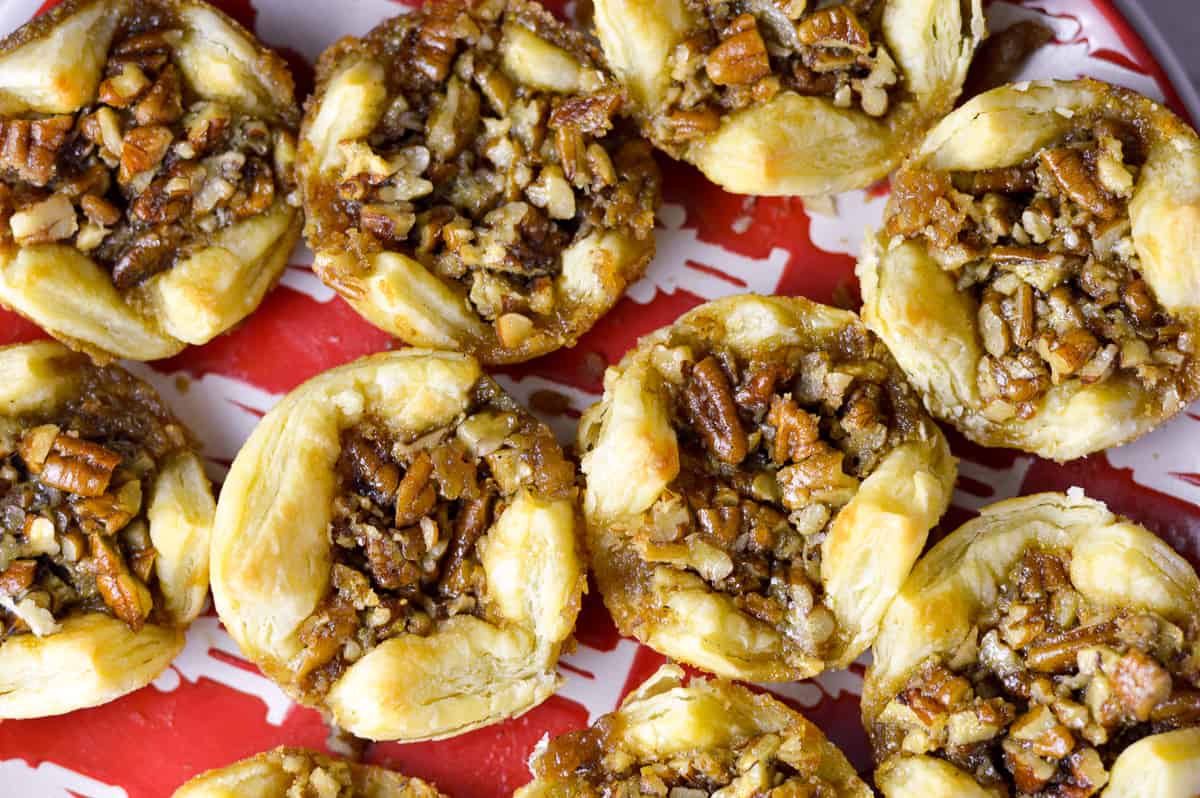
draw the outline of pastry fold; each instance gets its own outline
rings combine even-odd
[[[781,681],[805,678],[828,668],[846,666],[870,645],[883,614],[923,547],[928,531],[946,509],[957,468],[944,440],[886,350],[853,314],[799,298],[740,296],[705,304],[647,337],[605,376],[605,396],[582,416],[578,444],[586,486],[587,541],[598,586],[620,630],[673,658],[730,678]]]
[[[573,628],[586,580],[578,543],[574,472],[547,428],[508,398],[468,355],[411,349],[364,358],[321,374],[293,391],[265,416],[235,460],[221,493],[213,539],[213,595],[224,625],[246,653],[294,697],[327,713],[341,727],[364,738],[416,740],[446,737],[522,713],[549,697],[560,683],[554,665]]]
[[[183,648],[185,629],[203,609],[208,590],[208,550],[214,507],[210,485],[191,439],[147,385],[115,367],[98,367],[57,343],[45,342],[0,348],[0,439],[5,453],[2,466],[5,525],[0,531],[0,718],[51,716],[104,703],[149,684]]]
[[[867,243],[858,266],[865,322],[885,341],[933,413],[982,445],[1018,448],[1063,462],[1130,441],[1172,417],[1200,394],[1195,345],[1200,308],[1200,139],[1168,110],[1128,90],[1085,80],[1008,85],[976,97],[938,123],[896,178],[885,229]]]
[[[552,739],[535,751],[530,764],[536,778],[515,793],[515,798],[567,798],[600,794],[611,789],[663,795],[675,790],[697,789],[718,794],[817,795],[833,798],[866,798],[872,794],[843,754],[815,725],[776,699],[723,680],[695,678],[684,684],[682,668],[667,664],[626,697],[618,710],[602,717],[589,728]]]
[[[1153,534],[1074,489],[1067,494],[1044,493],[996,503],[933,547],[919,562],[884,618],[864,687],[863,717],[879,762],[875,782],[888,798],[908,796],[1142,795],[1157,798],[1182,798],[1194,794],[1200,769],[1200,729],[1198,723],[1200,580],[1187,562]]]
[[[627,117],[627,97],[602,68],[600,55],[586,37],[568,29],[534,2],[499,0],[468,4],[456,0],[388,20],[360,39],[344,38],[321,55],[317,86],[302,127],[298,165],[307,218],[306,237],[315,254],[314,270],[368,321],[414,345],[464,351],[489,364],[520,362],[575,343],[643,273],[654,252],[653,224],[659,201],[659,172],[649,149]]]
[[[174,355],[190,344],[204,344],[253,312],[281,274],[303,226],[292,173],[299,116],[292,78],[283,59],[260,44],[251,33],[208,4],[191,0],[68,0],[19,29],[0,44],[0,120],[6,143],[0,187],[0,301],[72,347],[100,359],[154,360]]]
[[[865,186],[887,175],[911,150],[925,130],[950,109],[962,89],[971,59],[986,30],[979,0],[881,0],[863,3],[722,3],[705,0],[595,0],[594,28],[610,65],[637,101],[647,135],[663,150],[698,167],[710,179],[731,192],[748,194],[822,196]]]

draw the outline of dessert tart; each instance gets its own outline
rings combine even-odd
[[[177,789],[172,798],[446,798],[437,788],[417,778],[410,778],[382,767],[355,763],[300,748],[279,747],[224,767],[198,775]]]
[[[597,583],[619,629],[672,658],[726,677],[771,681],[793,681],[854,660],[870,643],[887,606],[921,552],[929,530],[946,509],[957,470],[944,439],[884,347],[851,313],[798,298],[746,296],[709,302],[649,336],[605,375],[604,398],[583,415],[578,436],[586,488],[587,539]]]
[[[996,503],[933,547],[917,565],[884,619],[863,691],[863,715],[879,765],[875,781],[887,798],[962,796],[973,798],[1086,798],[1097,794],[1109,798],[1192,798],[1200,786],[1200,581],[1188,563],[1154,535],[1073,489],[1066,494],[1046,493]]]
[[[641,276],[655,249],[652,230],[659,199],[659,173],[649,147],[625,117],[625,92],[603,71],[597,50],[582,34],[569,30],[536,3],[519,0],[447,0],[386,21],[362,39],[345,38],[323,54],[318,65],[318,85],[302,126],[299,170],[316,273],[370,322],[414,345],[466,351],[487,363],[519,362],[571,344],[613,306],[627,285]]]
[[[982,445],[1014,447],[1062,461],[1121,444],[1150,430],[1200,395],[1196,342],[1200,309],[1200,138],[1165,108],[1127,90],[1088,80],[1011,85],[982,94],[940,122],[895,180],[884,230],[865,249],[858,268],[864,302],[863,319],[886,342],[932,412]]]
[[[518,790],[513,798],[573,798],[602,795],[638,795],[681,798],[697,798],[701,795],[837,798],[870,798],[870,788],[859,779],[846,757],[811,722],[774,698],[726,681],[694,678],[684,687],[682,668],[666,664],[626,698],[617,711],[604,716],[587,729],[564,734],[539,747],[530,761],[535,780]]]
[[[0,43],[0,301],[70,346],[104,360],[115,357],[149,360],[171,356],[190,344],[203,344],[251,314],[281,273],[299,236],[301,217],[292,172],[299,113],[286,63],[208,3],[183,0],[69,0],[26,25]]]
[[[0,604],[0,718],[42,717],[105,703],[150,683],[183,648],[185,628],[202,610],[207,595],[209,538],[215,508],[210,486],[190,436],[149,386],[116,366],[101,367],[53,342],[45,342],[0,348]]]
[[[235,460],[221,492],[213,538],[213,595],[222,621],[246,654],[298,701],[322,710],[340,727],[363,738],[416,740],[445,737],[522,713],[552,695],[559,682],[554,666],[578,612],[586,577],[577,539],[578,516],[574,470],[548,429],[506,395],[468,355],[412,349],[368,357],[321,374],[294,390],[266,415]]]
[[[823,195],[866,186],[891,171],[937,118],[949,111],[962,88],[973,53],[985,33],[980,0],[848,0],[839,3],[810,0],[594,0],[595,29],[609,63],[639,104],[645,132],[659,148],[698,167],[707,177],[733,193]]]

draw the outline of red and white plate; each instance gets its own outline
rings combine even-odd
[[[797,199],[740,197],[726,194],[691,169],[663,158],[666,200],[659,214],[658,255],[645,278],[575,347],[502,372],[499,379],[522,401],[545,389],[569,397],[570,410],[546,420],[568,441],[580,411],[599,398],[603,366],[617,361],[636,339],[703,301],[741,292],[790,294],[855,308],[858,302],[852,263],[866,230],[879,225],[887,190],[883,185],[839,196],[832,216],[815,213]],[[152,685],[108,705],[53,718],[0,722],[0,798],[164,798],[189,777],[283,743],[325,749],[328,731],[317,713],[297,706],[247,662],[211,612],[192,625],[184,653]],[[211,473],[218,481],[261,415],[286,392],[320,371],[396,344],[388,335],[370,326],[310,273],[311,252],[300,248],[278,287],[246,322],[230,333],[172,359],[130,368],[150,381],[203,441]],[[952,530],[986,504],[1023,493],[1082,486],[1088,494],[1146,525],[1200,567],[1200,410],[1199,403],[1164,427],[1133,444],[1062,466],[1014,452],[983,449],[951,435],[954,452],[961,460],[959,484],[942,528]],[[504,798],[529,779],[526,759],[541,736],[581,728],[608,710],[664,660],[660,655],[618,635],[595,592],[587,598],[577,629],[578,648],[559,662],[565,685],[557,695],[520,718],[438,743],[369,745],[365,759],[432,780],[453,798]],[[995,0],[986,9],[993,32],[1028,17],[1052,27],[1056,39],[1032,57],[1021,78],[1090,76],[1127,86],[1166,103],[1190,121],[1200,110],[1193,90],[1167,77],[1182,74],[1167,51],[1153,52],[1110,0]],[[287,56],[301,87],[311,86],[313,60],[340,35],[359,34],[408,6],[389,0],[216,0],[221,7]],[[863,666],[802,682],[766,685],[821,726],[861,770],[870,766],[858,708]],[[55,2],[8,0],[0,6],[0,33],[12,30]],[[0,345],[45,336],[29,323],[0,310]]]

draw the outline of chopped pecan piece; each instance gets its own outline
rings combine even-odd
[[[1149,720],[1154,709],[1162,702],[1170,697],[1172,690],[1172,677],[1164,668],[1145,654],[1135,649],[1127,653],[1117,662],[1113,680],[1115,690],[1127,712],[1139,721],[1145,722]]]
[[[37,560],[31,559],[19,559],[11,562],[7,568],[0,573],[0,594],[15,597],[21,595],[33,585],[37,567]]]
[[[488,492],[477,498],[466,500],[461,504],[454,525],[454,529],[443,570],[443,576],[437,588],[443,596],[453,596],[466,591],[468,578],[464,573],[465,562],[480,537],[488,528],[494,496]]]
[[[1084,208],[1103,219],[1110,220],[1116,218],[1121,211],[1120,207],[1096,181],[1084,160],[1076,149],[1043,149],[1039,156],[1041,161],[1053,176],[1065,194]]]
[[[710,79],[716,85],[738,85],[752,83],[770,74],[770,65],[765,44],[758,30],[755,18],[749,14],[743,14],[735,19],[723,41],[708,54],[705,60],[705,68]]]
[[[784,464],[790,461],[799,462],[823,448],[819,443],[820,433],[817,417],[800,409],[794,400],[777,395],[773,398],[766,422],[776,428],[771,458],[777,463]]]
[[[729,380],[719,361],[712,355],[693,365],[683,395],[684,408],[689,421],[701,436],[708,450],[723,462],[735,465],[741,462],[747,454],[747,437],[738,415]]]
[[[666,117],[665,121],[671,132],[671,137],[676,140],[683,141],[699,137],[717,130],[721,123],[719,114],[715,110],[704,107],[696,109],[676,110]]]
[[[157,227],[138,237],[114,265],[112,275],[114,284],[118,290],[124,290],[138,284],[152,276],[169,268],[176,254],[177,238],[178,233],[167,228]]]
[[[120,169],[117,180],[122,184],[128,184],[135,175],[148,171],[155,171],[165,156],[173,138],[171,130],[160,124],[135,128],[127,133],[122,144]]]
[[[156,125],[168,125],[180,119],[183,115],[180,77],[174,64],[169,64],[162,70],[154,84],[134,107],[133,111],[136,122],[139,126]]]
[[[99,444],[66,435],[60,434],[56,438],[39,476],[43,483],[67,492],[86,497],[96,497],[104,494],[114,471],[121,462],[121,455]]]
[[[610,89],[591,94],[569,98],[558,104],[551,113],[550,124],[553,128],[571,127],[586,135],[595,136],[602,135],[611,129],[614,115],[620,110],[624,100],[624,93],[615,89]]]
[[[867,52],[871,45],[869,34],[855,13],[848,5],[840,4],[816,11],[802,20],[796,27],[796,33],[802,43],[808,45],[827,48],[843,48],[857,52]]]
[[[334,660],[345,640],[351,637],[359,624],[353,605],[335,592],[318,609],[315,613],[307,618],[301,626],[298,636],[303,647],[297,667],[297,677],[303,681],[310,678],[314,673]]]
[[[395,523],[397,527],[405,527],[417,522],[420,518],[432,510],[437,501],[437,491],[431,480],[433,465],[430,455],[423,450],[414,460],[400,481],[396,494],[396,506]]]
[[[114,545],[100,535],[93,533],[89,539],[98,590],[105,603],[117,618],[123,621],[134,633],[143,628],[146,619],[152,609],[152,599],[147,589],[129,571]]]

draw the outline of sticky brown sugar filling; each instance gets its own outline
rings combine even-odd
[[[487,582],[477,546],[517,492],[525,488],[545,497],[564,497],[573,489],[574,473],[549,430],[520,408],[488,379],[478,384],[471,410],[459,422],[408,439],[395,435],[381,420],[368,418],[341,433],[341,451],[336,467],[338,486],[329,529],[333,559],[329,593],[301,627],[299,637],[304,647],[296,673],[299,690],[315,700],[324,695],[350,665],[390,638],[406,634],[425,636],[435,633],[440,622],[461,614],[496,623],[487,592]]]
[[[1195,356],[1195,336],[1181,321],[1163,308],[1144,276],[1132,235],[1128,204],[1145,161],[1147,145],[1138,124],[1101,117],[1079,122],[1081,126],[1017,166],[982,171],[947,173],[913,170],[902,172],[896,181],[887,224],[888,234],[923,240],[934,260],[957,277],[959,288],[977,299],[979,337],[984,353],[975,375],[986,417],[997,422],[1034,416],[1044,394],[1053,387],[1073,380],[1088,386],[1120,376],[1129,377],[1172,407],[1194,394],[1200,377]]]
[[[681,383],[673,387],[673,425],[680,445],[680,473],[654,506],[637,542],[646,560],[674,564],[697,573],[714,590],[729,595],[739,609],[774,627],[808,656],[827,654],[837,632],[834,614],[823,604],[820,571],[821,547],[837,515],[888,452],[911,435],[920,421],[920,402],[897,374],[883,346],[871,334],[848,326],[827,350],[781,351],[773,360],[744,362],[728,350],[715,349],[685,366]]]
[[[876,118],[886,115],[899,84],[896,65],[882,39],[881,24],[884,0],[852,0],[842,3],[819,3],[802,0],[688,0],[688,6],[701,22],[673,51],[668,59],[671,81],[662,111],[652,120],[657,139],[677,147],[717,130],[724,115],[769,101],[784,90],[806,96],[827,97],[840,108],[857,108]]]
[[[614,733],[622,720],[610,715],[590,728],[555,737],[534,764],[536,778],[557,781],[574,779],[583,794],[603,798],[632,798],[641,794],[669,798],[749,798],[754,795],[775,798],[836,798],[837,789],[817,773],[823,753],[801,733],[767,733],[748,737],[731,747],[690,751],[648,761],[625,749]]]
[[[155,571],[156,555],[146,516],[157,474],[170,453],[189,447],[187,436],[151,388],[119,369],[91,367],[79,396],[49,416],[22,419],[6,432],[0,468],[0,639],[28,633],[44,636],[58,631],[63,620],[74,615],[95,612],[111,614],[136,632],[148,623],[164,622],[160,590]]]
[[[171,57],[185,31],[173,12],[149,2],[122,18],[109,50],[95,102],[72,114],[0,118],[0,246],[61,244],[74,247],[109,270],[114,286],[122,292],[173,266],[210,242],[212,235],[233,224],[260,215],[294,190],[291,168],[295,153],[294,134],[277,124],[198,96]]]
[[[537,5],[516,0],[486,0],[476,3],[446,2],[394,19],[369,34],[361,47],[386,65],[388,108],[367,139],[344,143],[346,164],[330,194],[315,199],[324,210],[315,223],[334,236],[345,235],[360,254],[394,250],[414,259],[441,278],[461,286],[477,315],[493,325],[503,347],[519,347],[537,326],[569,332],[571,312],[556,279],[563,273],[563,252],[595,232],[611,231],[645,240],[652,234],[661,181],[649,147],[625,118],[625,92],[602,73],[594,45],[567,29]],[[561,93],[523,82],[505,64],[509,47],[574,59],[580,67],[575,88]],[[544,76],[548,82],[564,79],[557,74]]]
[[[1069,580],[1070,554],[1029,548],[1007,576],[996,603],[981,616],[976,630],[952,656],[925,662],[874,722],[871,734],[879,762],[895,753],[936,755],[958,766],[984,786],[999,789],[1004,795],[1046,798],[1088,798],[1105,788],[1113,762],[1124,749],[1146,735],[1200,725],[1200,652],[1195,625],[1184,629],[1153,613],[1095,607],[1076,591]]]

